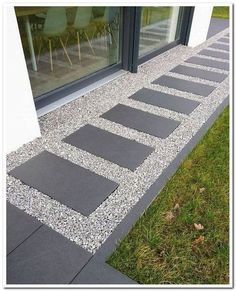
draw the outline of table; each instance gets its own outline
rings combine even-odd
[[[36,60],[34,47],[33,40],[30,23],[29,19],[29,15],[40,14],[38,13],[43,13],[47,12],[48,7],[15,7],[16,16],[19,17],[23,17],[25,24],[26,31],[27,37],[30,53],[31,60],[32,64],[32,67],[34,71],[37,71],[37,64]]]
[[[33,40],[30,23],[29,18],[30,15],[33,15],[42,13],[46,13],[49,7],[40,7],[34,6],[36,7],[15,7],[16,16],[19,17],[23,17],[25,24],[26,31],[29,48],[32,65],[33,70],[35,71],[39,70],[37,68],[37,65]],[[68,10],[76,8],[77,7],[71,6],[65,8]]]

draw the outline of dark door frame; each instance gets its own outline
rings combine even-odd
[[[120,37],[121,48],[120,46],[121,56],[121,62],[98,71],[80,79],[67,84],[34,98],[36,109],[39,109],[47,105],[79,90],[85,87],[122,69],[133,73],[137,73],[138,65],[154,57],[179,44],[187,44],[193,16],[194,7],[184,7],[183,17],[181,30],[180,39],[171,43],[166,46],[140,58],[139,57],[139,39],[140,35],[141,13],[141,7],[122,7],[121,12],[121,19],[124,19],[120,25],[121,32]]]

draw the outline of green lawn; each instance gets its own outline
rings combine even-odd
[[[139,283],[152,284],[229,284],[229,108],[226,108],[210,130],[181,165],[175,175],[171,178],[151,205],[141,217],[108,260],[108,263]]]
[[[229,6],[215,6],[213,10],[212,17],[219,18],[229,19]]]

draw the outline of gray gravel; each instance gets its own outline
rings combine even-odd
[[[40,118],[42,137],[35,140],[23,146],[16,151],[9,154],[7,158],[7,171],[21,164],[45,149],[73,162],[119,183],[119,186],[88,218],[65,206],[14,178],[7,175],[7,197],[8,201],[41,221],[50,227],[81,246],[90,252],[94,253],[108,237],[129,211],[136,204],[146,191],[175,157],[179,152],[229,94],[229,78],[220,84],[168,72],[178,64],[207,69],[208,71],[223,72],[222,70],[189,64],[183,62],[188,58],[195,55],[202,49],[228,33],[228,29],[207,40],[204,44],[194,48],[185,47],[180,45],[141,65],[137,74],[127,73],[78,99],[67,104]],[[154,147],[155,151],[139,166],[135,172],[130,171],[110,162],[78,149],[61,141],[65,137],[82,126],[89,123],[114,133],[150,146]],[[156,114],[181,121],[180,125],[169,137],[164,140],[125,127],[99,117],[103,113],[119,103],[124,104]],[[143,87],[150,88],[178,96],[202,102],[189,116],[129,99],[128,97]],[[164,74],[172,75],[179,78],[198,81],[200,83],[213,85],[217,87],[208,97],[202,97],[173,89],[151,84],[151,82]]]

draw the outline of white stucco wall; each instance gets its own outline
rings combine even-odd
[[[3,69],[4,117],[4,141],[5,152],[8,153],[16,149],[22,145],[40,136],[40,130],[34,103],[24,56],[15,14],[14,6],[4,5],[3,26],[3,54],[4,52]]]
[[[188,44],[188,46],[194,47],[200,44],[205,41],[207,36],[211,18],[213,7],[212,5],[198,5],[200,6],[195,6],[192,23],[190,33]]]

